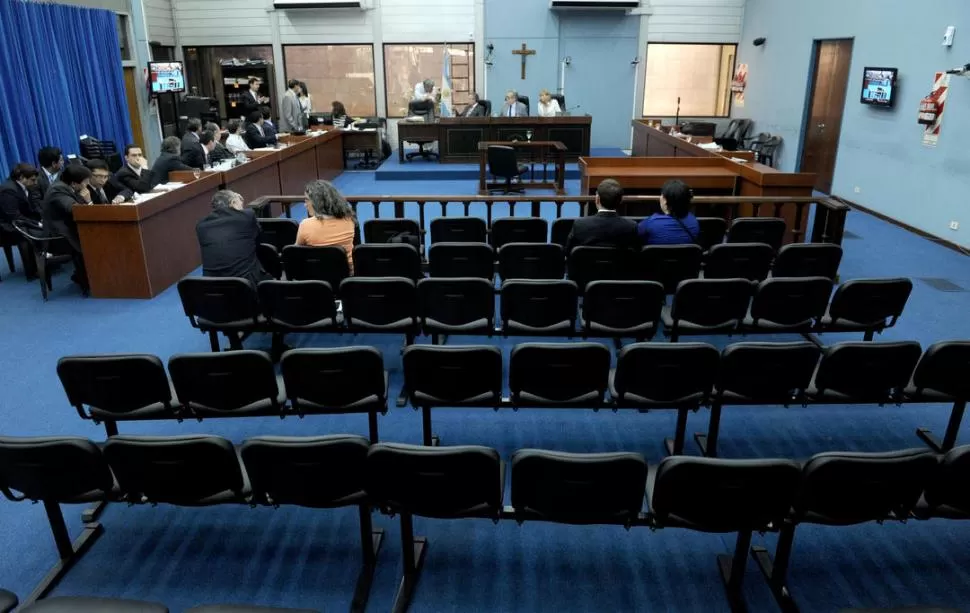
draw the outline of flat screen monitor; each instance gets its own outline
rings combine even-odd
[[[166,62],[149,62],[149,69],[151,92],[153,96],[165,93],[179,93],[186,92],[184,71],[182,62],[174,61],[168,61]]]
[[[890,108],[894,105],[896,94],[897,85],[896,85],[898,70],[893,68],[865,67],[861,95],[861,103],[878,107]]]

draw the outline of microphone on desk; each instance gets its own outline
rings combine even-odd
[[[679,125],[679,114],[680,110],[681,98],[679,95],[677,98],[677,104],[675,120],[675,126]]]
[[[572,114],[572,112],[576,110],[581,108],[581,105],[574,105],[576,106],[568,107],[561,112],[562,116],[568,116]]]

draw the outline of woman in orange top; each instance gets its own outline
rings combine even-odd
[[[305,195],[308,218],[300,222],[296,241],[296,245],[323,246],[340,246],[346,251],[349,269],[353,275],[353,261],[352,256],[357,222],[352,209],[336,188],[329,181],[317,180],[306,184]]]

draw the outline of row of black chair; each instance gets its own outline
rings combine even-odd
[[[414,536],[413,517],[507,519],[584,525],[597,524],[688,529],[713,533],[738,533],[734,554],[717,557],[732,608],[741,609],[744,571],[753,531],[781,531],[774,561],[762,547],[751,550],[784,611],[795,609],[785,582],[795,527],[802,523],[842,526],[875,521],[937,518],[970,519],[970,501],[964,485],[970,476],[970,446],[953,449],[944,458],[923,449],[884,453],[821,453],[802,463],[779,459],[733,460],[679,456],[663,459],[653,470],[638,453],[579,454],[531,449],[518,450],[511,458],[511,506],[505,506],[505,467],[497,450],[482,446],[428,447],[389,443],[371,445],[362,437],[346,435],[315,437],[257,437],[236,448],[226,438],[196,435],[173,437],[114,436],[101,446],[80,437],[0,438],[0,490],[8,499],[44,502],[64,562],[83,555],[68,541],[59,504],[105,500],[151,505],[206,506],[223,504],[294,505],[315,508],[359,506],[363,561],[352,610],[363,611],[372,580],[381,533],[372,529],[369,504],[401,517],[403,579],[392,610],[406,612],[414,593],[427,549],[427,539]],[[84,532],[101,533],[101,525],[87,525]]]
[[[26,605],[20,609],[20,613],[168,613],[169,609],[164,604],[138,600],[92,597],[53,597],[44,599]],[[186,613],[318,613],[314,610],[268,607],[257,607],[242,605],[223,605],[198,606],[187,610]],[[16,595],[9,591],[0,589],[0,613],[11,613],[19,603]]]
[[[577,283],[582,292],[588,282],[598,280],[649,280],[662,283],[667,293],[673,293],[681,281],[700,277],[717,279],[740,278],[759,281],[771,274],[776,277],[824,277],[835,281],[842,254],[841,246],[827,244],[794,244],[785,246],[776,254],[769,245],[761,243],[727,243],[714,246],[706,255],[698,245],[647,246],[638,252],[602,247],[583,246],[574,248],[566,259],[562,246],[548,243],[506,243],[496,252],[487,243],[438,243],[430,246],[427,270],[430,276],[443,278],[472,277],[493,280],[497,271],[501,280],[534,279],[559,280],[566,275]],[[280,257],[271,245],[260,245],[260,260],[267,271],[278,279],[327,281],[334,289],[351,274],[343,247],[285,246]],[[424,265],[418,252],[413,246],[404,244],[363,244],[353,249],[354,275],[365,277],[403,277],[417,281],[424,277]]]
[[[736,343],[722,351],[703,343],[638,343],[622,348],[611,371],[611,350],[599,343],[522,343],[510,352],[507,397],[501,349],[493,346],[452,346],[412,345],[403,353],[404,387],[413,407],[422,411],[424,445],[436,443],[431,426],[431,409],[459,407],[511,408],[670,409],[678,411],[675,438],[664,441],[669,454],[683,453],[688,412],[711,406],[709,433],[695,436],[704,455],[715,456],[722,406],[763,405],[946,403],[954,405],[943,443],[937,443],[926,429],[917,432],[934,449],[945,451],[954,446],[970,391],[970,341],[941,342],[929,347],[923,355],[917,342],[844,342],[821,350],[810,341],[787,343]],[[376,414],[387,410],[388,384],[381,354],[371,346],[342,348],[290,350],[282,356],[280,382],[268,354],[256,351],[175,355],[169,360],[170,383],[160,359],[144,354],[64,357],[56,368],[68,398],[82,418],[105,422],[109,436],[117,433],[117,421],[245,416],[277,416],[344,413],[369,413],[371,441],[378,442]]]
[[[833,294],[830,278],[773,278],[757,283],[744,279],[692,279],[680,282],[670,306],[665,306],[665,288],[656,281],[591,281],[586,287],[580,311],[578,283],[570,280],[514,280],[503,282],[500,293],[500,328],[495,328],[495,300],[492,282],[479,278],[426,278],[419,281],[398,277],[350,277],[340,283],[340,308],[331,285],[325,281],[264,281],[255,289],[247,280],[231,278],[185,277],[177,284],[183,308],[192,326],[209,334],[213,351],[219,351],[217,333],[226,334],[234,350],[242,348],[241,334],[269,331],[278,337],[291,332],[353,331],[404,334],[409,345],[422,330],[437,344],[439,335],[529,335],[634,338],[640,341],[652,338],[662,324],[673,342],[683,335],[778,333],[864,332],[866,341],[897,322],[913,286],[909,279],[858,279],[841,284]]]

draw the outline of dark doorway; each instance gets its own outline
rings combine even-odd
[[[851,63],[853,39],[837,39],[833,40],[816,40],[814,46],[814,70],[809,101],[809,109],[803,128],[803,143],[800,172],[812,172],[818,175],[814,189],[827,194],[831,193]]]

